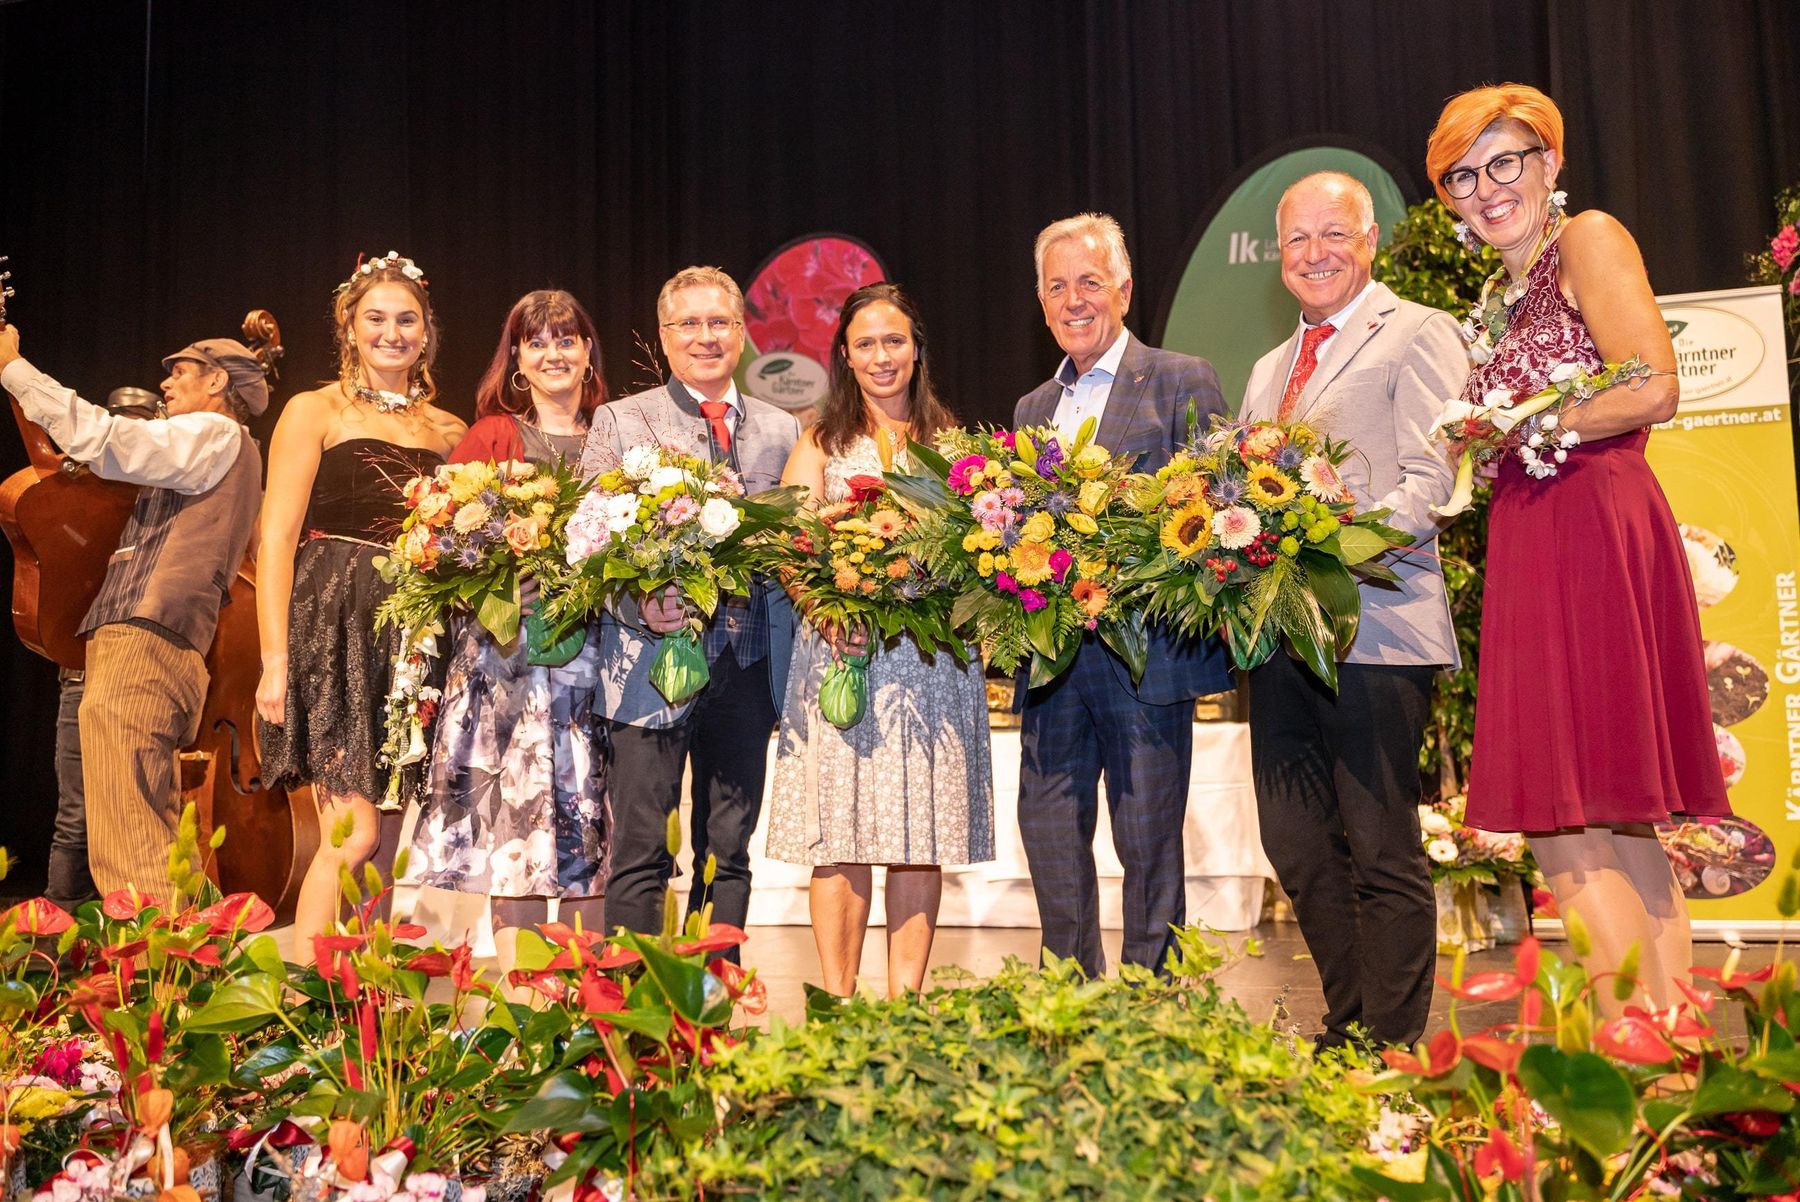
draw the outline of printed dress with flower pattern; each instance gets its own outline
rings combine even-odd
[[[811,624],[802,620],[796,639],[779,735],[767,845],[770,858],[797,864],[963,865],[994,859],[993,787],[983,666],[977,654],[963,667],[945,650],[928,657],[906,636],[877,649],[868,666],[869,702],[864,720],[843,731],[822,716],[817,699],[833,653]],[[874,440],[864,436],[825,464],[826,502],[848,499],[850,476],[881,474],[882,466]]]
[[[600,896],[607,878],[611,823],[605,788],[606,736],[592,719],[599,667],[598,642],[591,639],[560,668],[528,664],[523,632],[510,648],[500,648],[474,619],[460,614],[453,624],[454,648],[435,725],[428,790],[413,836],[409,879],[424,885],[507,898]],[[541,465],[579,458],[583,436],[549,436],[520,421],[517,431],[523,457]],[[462,446],[481,447],[487,440],[478,436],[484,423],[515,419],[491,416],[476,424]]]
[[[295,558],[289,620],[289,661],[284,723],[276,725],[257,719],[262,777],[288,787],[311,782],[334,794],[382,800],[387,787],[387,769],[376,763],[384,739],[386,703],[401,632],[392,626],[376,631],[374,613],[392,591],[372,562],[386,553],[407,513],[401,487],[412,476],[433,471],[442,460],[435,451],[355,437],[325,449],[320,457]],[[401,798],[412,798],[424,776],[418,767],[404,769]]]
[[[1658,822],[1676,813],[1720,817],[1730,812],[1715,750],[1697,610],[1685,552],[1670,508],[1643,453],[1650,431],[1641,429],[1575,447],[1553,477],[1532,479],[1513,454],[1503,459],[1490,504],[1474,744],[1466,821],[1487,830],[1545,832],[1588,825]],[[1491,359],[1471,374],[1463,398],[1475,404],[1496,387],[1528,395],[1549,385],[1551,371],[1568,363],[1596,373],[1604,364],[1580,315],[1565,299],[1558,284],[1559,246],[1553,242],[1538,259]]]

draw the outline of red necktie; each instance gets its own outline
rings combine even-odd
[[[698,407],[709,423],[713,437],[721,455],[729,457],[732,441],[731,432],[725,418],[730,409],[729,403],[722,401],[701,401]]]
[[[1300,351],[1292,373],[1282,396],[1278,411],[1277,420],[1284,423],[1291,420],[1297,401],[1317,366],[1319,346],[1337,330],[1329,322],[1305,330]]]

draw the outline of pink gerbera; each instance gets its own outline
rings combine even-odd
[[[1349,490],[1331,463],[1322,456],[1310,456],[1302,464],[1298,472],[1307,491],[1318,500],[1328,503],[1340,503],[1351,499]]]
[[[680,494],[666,502],[663,507],[663,520],[671,527],[681,525],[694,519],[699,511],[699,506],[689,495]]]
[[[984,527],[995,528],[999,522],[999,516],[1004,513],[1005,508],[998,493],[989,489],[975,495],[970,504],[972,514]]]
[[[1238,505],[1219,510],[1213,517],[1212,528],[1222,547],[1234,550],[1249,546],[1261,531],[1261,523],[1253,510],[1246,506]]]
[[[953,490],[960,494],[966,495],[974,490],[970,482],[971,475],[984,467],[986,460],[983,455],[968,455],[956,461],[951,467],[948,478],[948,483]]]

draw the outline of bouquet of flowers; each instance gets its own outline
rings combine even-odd
[[[1459,399],[1448,401],[1436,433],[1459,462],[1453,495],[1445,505],[1432,507],[1440,516],[1454,516],[1466,511],[1473,499],[1475,468],[1514,451],[1532,478],[1552,477],[1581,439],[1576,431],[1560,429],[1562,410],[1581,404],[1603,390],[1622,384],[1634,388],[1655,373],[1641,359],[1634,357],[1622,363],[1609,363],[1592,375],[1574,363],[1564,363],[1552,370],[1547,387],[1528,396],[1503,388],[1491,389],[1477,405]]]
[[[700,613],[687,627],[662,638],[651,671],[651,681],[671,704],[678,704],[704,688],[710,676],[698,635],[724,594],[748,595],[754,556],[750,538],[789,519],[797,510],[803,489],[788,486],[745,497],[741,481],[730,466],[658,445],[644,444],[627,449],[619,465],[596,476],[566,525],[567,542],[553,597],[545,604],[545,619],[560,631],[630,596],[641,602],[673,584]]]
[[[1492,833],[1465,824],[1465,799],[1459,795],[1439,802],[1421,803],[1418,807],[1422,844],[1429,860],[1432,882],[1496,887],[1513,878],[1532,876],[1536,868],[1523,836],[1516,833]]]
[[[1383,522],[1387,509],[1357,514],[1353,496],[1337,470],[1352,452],[1347,444],[1327,439],[1302,424],[1250,423],[1215,419],[1213,431],[1153,474],[1136,474],[1127,481],[1126,502],[1143,519],[1129,532],[1135,543],[1122,556],[1121,586],[1135,598],[1141,595],[1148,618],[1165,620],[1180,633],[1198,635],[1222,630],[1237,666],[1250,669],[1266,661],[1284,637],[1314,674],[1335,689],[1337,660],[1354,639],[1361,611],[1356,577],[1394,579],[1377,557],[1412,540]]]
[[[1028,659],[1032,687],[1047,683],[1070,665],[1084,635],[1093,630],[1142,678],[1147,650],[1141,615],[1122,604],[1112,581],[1111,541],[1117,528],[1130,520],[1115,503],[1132,463],[1093,442],[1096,425],[1090,418],[1068,444],[1054,429],[952,429],[939,434],[936,450],[914,443],[910,452],[925,474],[888,474],[889,484],[921,517],[916,532],[903,540],[902,548],[957,592],[950,619],[957,628],[971,630],[988,661],[1009,674]]]
[[[899,502],[881,476],[850,476],[851,497],[809,513],[802,511],[795,528],[766,542],[762,551],[769,570],[798,592],[801,609],[813,620],[864,630],[877,642],[909,634],[922,650],[943,646],[962,661],[968,649],[955,634],[950,614],[954,593],[940,585],[903,545],[917,532],[919,519]],[[818,701],[826,718],[841,728],[853,726],[865,716],[868,697],[867,673],[868,653],[836,660],[826,672]]]
[[[376,612],[377,626],[399,626],[403,635],[386,704],[386,733],[380,760],[391,768],[387,805],[398,804],[399,769],[423,759],[427,751],[424,735],[439,695],[427,682],[448,611],[468,609],[500,645],[510,644],[519,636],[521,620],[520,586],[524,577],[551,578],[559,567],[562,532],[585,488],[574,468],[560,464],[545,469],[523,461],[442,464],[433,474],[414,476],[403,488],[408,513],[389,554],[374,561],[382,577],[396,586]],[[582,633],[552,643],[534,614],[526,619],[529,658],[533,663],[564,664],[579,650]]]

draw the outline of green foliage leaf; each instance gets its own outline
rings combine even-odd
[[[256,973],[227,982],[217,989],[207,1003],[187,1019],[184,1025],[188,1031],[203,1032],[237,1033],[256,1029],[282,1011],[281,980],[271,974]]]
[[[594,1108],[594,1086],[591,1080],[578,1071],[564,1071],[546,1078],[533,1096],[514,1111],[502,1129],[509,1132],[525,1132],[548,1129],[560,1132],[597,1130],[601,1126]]]
[[[1532,1098],[1569,1131],[1572,1138],[1596,1158],[1602,1161],[1625,1148],[1631,1137],[1636,1110],[1635,1092],[1623,1073],[1604,1058],[1591,1052],[1565,1052],[1548,1045],[1533,1045],[1522,1054],[1518,1070],[1519,1080]]]

